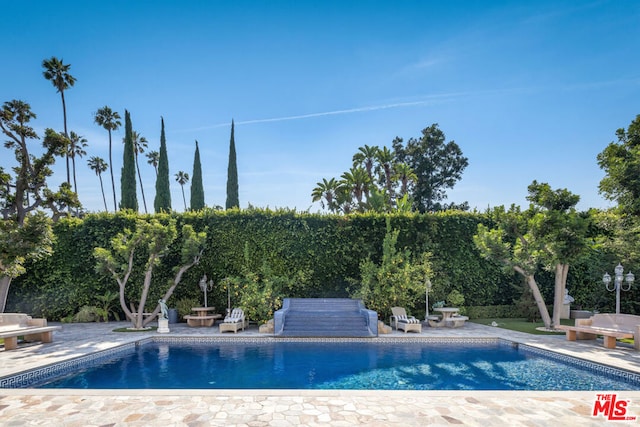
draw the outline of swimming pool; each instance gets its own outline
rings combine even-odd
[[[196,340],[173,338],[155,338],[140,341],[90,358],[67,362],[39,373],[27,373],[2,387],[68,388],[75,389],[317,389],[438,390],[636,390],[640,388],[640,375],[587,362],[499,339],[449,340],[442,342],[431,340],[353,340],[265,339],[253,340],[225,339]]]

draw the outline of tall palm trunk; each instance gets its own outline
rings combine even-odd
[[[103,185],[103,181],[101,177],[101,174],[99,174],[99,178],[101,186],[101,191],[102,193],[105,210],[106,212],[108,211],[106,199]]]
[[[64,90],[60,90],[63,110],[64,135],[68,139],[69,137],[67,129],[67,123],[66,104],[64,94]],[[71,185],[70,174],[70,165],[69,158],[70,158],[68,150],[67,149],[66,158],[66,162],[67,182],[70,186]]]
[[[187,211],[186,198],[185,199],[184,188],[184,184],[181,184],[182,194],[184,206],[185,212]]]
[[[112,140],[111,131],[110,129],[108,130],[109,136],[109,165],[112,185],[113,195],[114,208],[114,212],[117,212],[118,208],[117,209],[116,194],[114,176],[113,169],[114,169],[113,165],[112,154]]]
[[[140,170],[138,162],[138,152],[136,149],[135,154],[135,159],[137,172],[140,184],[140,186],[145,212],[145,214],[148,213],[146,203],[145,197],[144,190],[141,177]]]
[[[75,162],[75,155],[71,157],[72,165],[72,173],[73,177],[74,191],[76,194],[76,195],[78,194],[77,187],[76,173]]]

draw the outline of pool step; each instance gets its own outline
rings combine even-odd
[[[377,314],[365,308],[361,300],[333,298],[321,298],[311,299],[289,298],[284,300],[283,308],[275,313],[275,335],[282,337],[370,337],[377,336]]]

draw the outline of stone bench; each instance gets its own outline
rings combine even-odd
[[[446,326],[448,327],[455,328],[464,326],[465,322],[470,319],[466,316],[456,315],[453,316],[445,319],[444,321]]]
[[[223,316],[219,314],[213,314],[211,315],[185,315],[183,319],[187,320],[187,324],[192,327],[212,327],[216,319],[219,319]]]
[[[29,315],[21,313],[0,313],[0,338],[4,339],[4,350],[12,350],[17,348],[18,341],[18,337],[22,336],[25,342],[32,342],[39,341],[45,343],[53,342],[53,331],[62,329],[60,326],[47,326],[47,319],[34,319]]]
[[[603,336],[605,348],[612,349],[616,347],[616,340],[624,338],[634,338],[634,348],[640,350],[640,316],[625,314],[596,314],[587,319],[575,319],[575,326],[560,325],[556,328],[566,331],[566,339],[570,341],[594,339],[598,336]]]

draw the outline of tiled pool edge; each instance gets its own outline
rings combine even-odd
[[[397,343],[399,339],[390,337],[366,338],[277,338],[272,336],[264,337],[220,337],[150,336],[136,341],[123,344],[112,348],[54,363],[6,376],[0,378],[0,389],[17,389],[24,390],[36,385],[52,377],[76,370],[104,359],[113,357],[123,353],[133,351],[136,347],[149,342],[172,343],[203,343],[238,342],[249,343],[282,342],[364,342]],[[633,372],[625,369],[591,361],[578,357],[540,348],[534,345],[518,342],[508,338],[494,337],[427,337],[417,336],[402,339],[403,342],[416,342],[434,344],[491,344],[498,343],[510,346],[515,346],[524,351],[539,355],[595,372],[615,377],[628,382],[640,383],[640,373]]]

